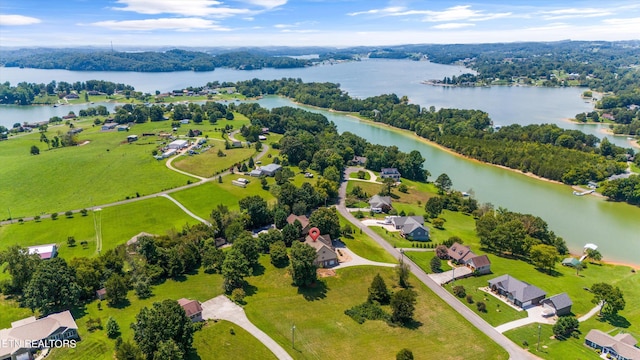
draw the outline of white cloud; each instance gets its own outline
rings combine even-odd
[[[20,15],[8,15],[0,14],[0,26],[16,26],[29,25],[36,24],[41,22],[41,20],[37,18]]]
[[[633,25],[637,26],[640,22],[640,17],[635,17],[637,18],[614,18],[602,20],[603,23],[611,25]],[[638,29],[636,27],[636,34]]]
[[[566,9],[559,9],[555,10],[543,11],[539,12],[544,20],[556,20],[576,18],[584,18],[599,17],[608,16],[614,13],[606,9],[588,8],[568,8]]]
[[[165,30],[176,30],[180,31],[197,30],[209,30],[228,31],[230,29],[219,26],[216,22],[205,19],[191,17],[193,18],[162,18],[154,19],[132,20],[118,21],[112,20],[96,22],[89,24],[96,26],[103,27],[115,30],[138,31]]]
[[[471,27],[475,26],[475,24],[469,23],[446,23],[442,24],[439,24],[431,27],[434,29],[458,29],[467,27]]]
[[[351,13],[347,14],[351,16],[362,15],[399,16],[424,16],[423,21],[430,22],[474,21],[483,21],[501,18],[511,16],[512,12],[496,13],[488,13],[483,10],[472,10],[470,5],[460,5],[448,8],[441,11],[427,10],[408,10],[402,7],[389,7],[381,9],[375,9],[364,11]]]
[[[214,0],[183,0],[179,1],[171,0],[117,0],[118,4],[126,5],[123,7],[112,7],[113,10],[136,12],[136,13],[153,15],[162,14],[175,14],[185,16],[199,16],[222,17],[227,17],[237,15],[248,14],[252,11],[248,9],[232,8],[221,6],[222,2]]]
[[[254,5],[263,7],[269,9],[275,8],[286,4],[288,0],[243,0],[247,3]]]
[[[545,31],[552,30],[565,29],[570,27],[570,25],[566,23],[558,22],[556,23],[550,23],[546,25],[537,27],[532,27],[526,28],[523,30],[532,31]]]

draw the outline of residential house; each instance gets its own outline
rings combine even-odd
[[[180,150],[188,146],[188,141],[186,140],[174,140],[174,141],[170,143],[167,147],[170,149]]]
[[[304,243],[314,248],[316,252],[316,259],[314,262],[315,265],[321,268],[325,268],[334,266],[338,265],[338,258],[335,249],[332,244],[332,241],[329,234],[319,236],[314,240],[310,235],[306,236]]]
[[[551,309],[555,314],[559,316],[571,314],[572,301],[566,293],[560,293],[549,298],[542,300],[541,303],[547,308]]]
[[[424,226],[424,218],[421,216],[399,216],[391,218],[391,221],[395,228],[400,230],[400,235],[410,240],[419,241],[430,241],[430,229]]]
[[[105,300],[106,298],[106,288],[102,288],[96,291],[96,295],[97,299],[101,300]]]
[[[392,207],[392,201],[390,196],[382,196],[375,194],[369,201],[369,203],[371,211],[378,213],[385,212],[391,209]]]
[[[258,168],[259,169],[255,169],[250,172],[249,175],[253,177],[259,177],[263,175],[262,172],[262,170]]]
[[[45,245],[41,245],[33,246],[28,247],[28,253],[31,254],[38,254],[42,260],[45,260],[50,259],[56,257],[57,253],[57,248],[56,244],[49,244]]]
[[[129,126],[127,125],[118,125],[116,128],[116,130],[121,132],[125,132],[129,130]]]
[[[448,256],[454,263],[461,264],[465,264],[471,259],[477,256],[476,254],[471,251],[469,247],[460,244],[455,241],[448,249]]]
[[[391,178],[397,181],[401,181],[400,180],[401,175],[397,169],[398,168],[382,168],[380,173],[380,177],[383,179],[387,178]]]
[[[491,290],[499,294],[507,297],[509,301],[523,309],[529,306],[539,304],[541,300],[545,298],[546,294],[544,291],[535,286],[514,278],[507,274],[508,275],[503,275],[488,281],[488,284]]]
[[[203,321],[202,314],[203,310],[200,303],[196,300],[191,300],[184,298],[178,299],[178,304],[183,308],[186,314],[191,320],[193,322],[198,322]]]
[[[470,258],[467,262],[466,260],[466,265],[473,270],[473,272],[480,275],[485,274],[491,273],[490,265],[491,267],[491,262],[487,255],[481,255]]]
[[[308,234],[309,231],[311,227],[309,220],[305,215],[300,215],[290,214],[286,219],[288,224],[293,224],[296,220],[299,221],[302,226],[302,234],[304,235]]]
[[[241,148],[242,146],[242,145],[241,141],[237,141],[235,140],[231,142],[231,147],[236,148]]]
[[[268,127],[264,127],[261,129],[262,133],[263,134],[269,134],[270,130]]]
[[[67,95],[64,97],[68,100],[73,99],[78,99],[80,98],[78,94],[74,93],[71,93]]]
[[[267,137],[263,135],[259,135],[258,138],[258,140],[262,141],[266,141],[267,139]]]
[[[47,344],[53,341],[66,341],[69,343],[78,339],[78,327],[70,311],[58,312],[39,319],[32,317],[26,318],[12,323],[10,328],[4,329],[0,329],[0,359],[5,360],[29,360],[34,359],[34,353],[38,350],[49,347]]]
[[[354,156],[352,160],[351,161],[353,165],[365,165],[367,160],[367,158],[366,157],[358,156]]]
[[[629,334],[623,333],[613,336],[596,329],[591,329],[585,338],[585,345],[601,351],[603,356],[611,357],[611,358],[619,360],[640,360],[640,348],[637,347],[637,340]]]

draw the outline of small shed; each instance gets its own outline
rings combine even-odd
[[[127,141],[129,142],[133,142],[138,140],[138,136],[136,135],[131,135],[127,136]]]
[[[580,260],[572,257],[569,257],[562,260],[562,265],[564,266],[575,267],[581,264]]]

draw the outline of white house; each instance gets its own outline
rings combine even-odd
[[[187,147],[188,145],[188,141],[186,140],[176,140],[172,142],[167,146],[170,149],[174,149],[179,150]]]

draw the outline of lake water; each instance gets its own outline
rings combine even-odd
[[[298,69],[268,69],[252,71],[240,71],[223,69],[202,73],[185,72],[171,73],[91,72],[0,68],[0,81],[48,83],[52,80],[70,82],[97,79],[129,84],[144,92],[166,91],[205,84],[209,81],[235,81],[255,78],[276,79],[287,77],[300,78],[304,81],[326,81],[340,83],[342,88],[353,96],[364,97],[394,92],[400,96],[407,95],[411,101],[425,107],[429,106],[480,109],[488,112],[496,125],[512,124],[553,123],[565,128],[573,128],[602,137],[599,127],[573,124],[562,120],[579,112],[591,111],[592,105],[583,101],[579,96],[582,90],[574,88],[496,87],[482,88],[449,88],[424,85],[419,82],[428,79],[437,79],[466,72],[465,68],[421,62],[389,60],[368,60]],[[597,243],[605,259],[640,263],[640,208],[620,203],[612,203],[590,196],[578,197],[573,195],[570,187],[540,181],[506,170],[457,157],[415,139],[332,112],[310,109],[322,113],[337,124],[339,131],[350,131],[366,138],[373,143],[396,145],[403,151],[419,150],[427,160],[425,166],[435,176],[445,171],[452,179],[455,188],[462,191],[473,190],[478,200],[520,212],[531,213],[542,217],[558,235],[564,237],[572,251],[579,252],[585,243]],[[54,115],[65,115],[71,110],[76,112],[83,107],[0,107],[0,124],[9,126],[16,122],[45,120]],[[291,100],[275,97],[268,97],[259,101],[264,107],[293,106]],[[617,137],[612,141],[623,146],[629,146],[624,138]]]

